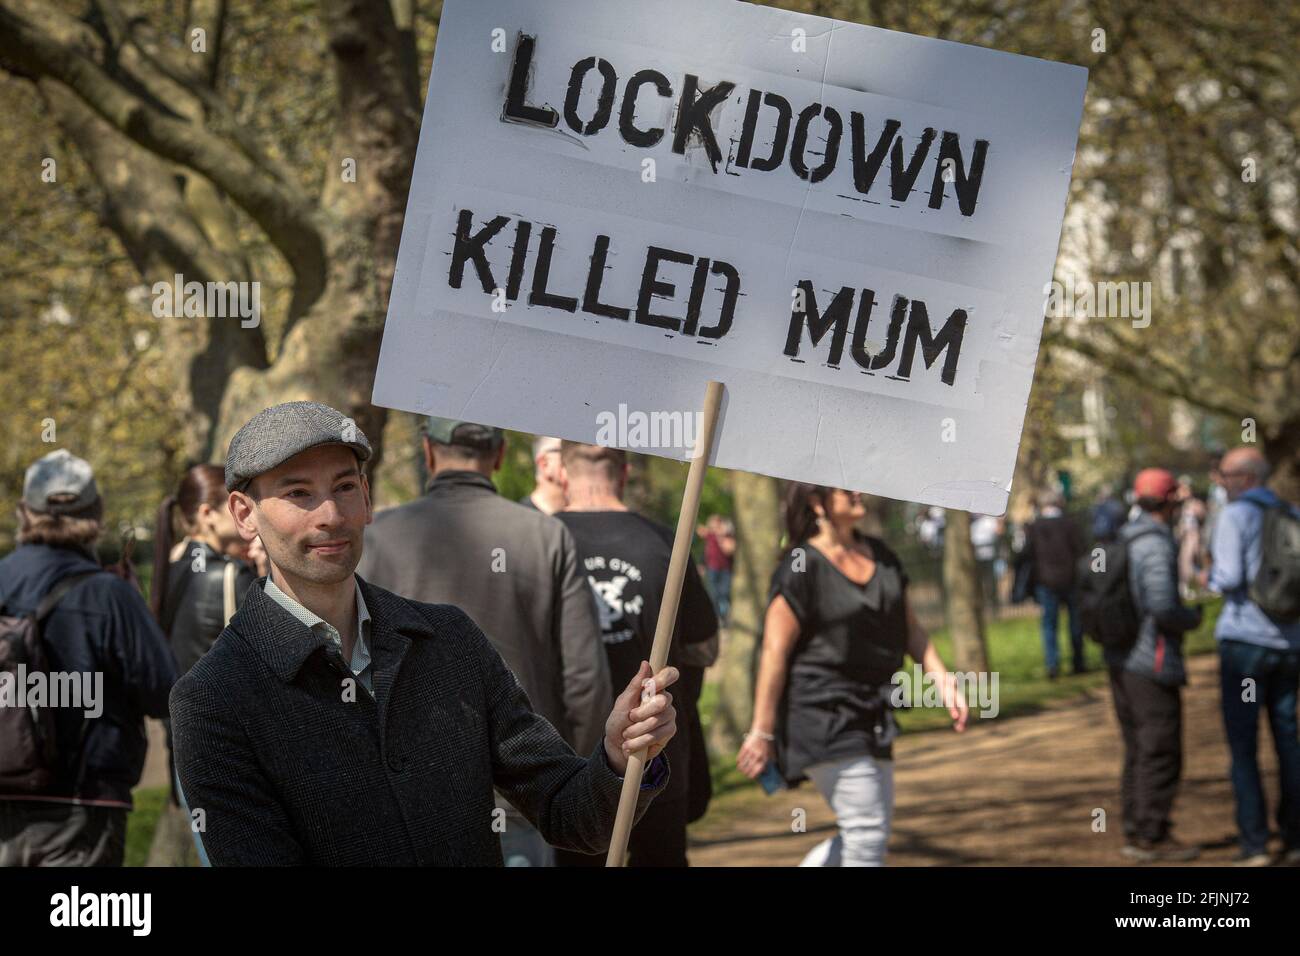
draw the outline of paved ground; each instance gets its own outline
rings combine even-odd
[[[1121,742],[1107,687],[1035,715],[1004,720],[978,721],[963,735],[942,731],[904,735],[896,747],[896,810],[889,857],[890,865],[1128,865],[1118,852],[1123,841],[1118,809]],[[834,831],[833,817],[818,793],[806,784],[767,798],[756,785],[724,795],[692,830],[691,863],[710,866],[795,866],[807,850]],[[1190,660],[1190,686],[1184,690],[1184,777],[1174,816],[1177,837],[1206,847],[1200,864],[1227,865],[1236,853],[1228,758],[1219,715],[1216,656],[1203,655]],[[1261,756],[1271,808],[1277,800],[1276,766],[1267,729],[1261,727]],[[792,812],[796,807],[807,810],[807,833],[791,833]],[[1092,832],[1095,808],[1108,812],[1106,833]]]

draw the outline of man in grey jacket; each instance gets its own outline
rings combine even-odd
[[[1165,469],[1149,468],[1138,473],[1133,487],[1141,513],[1118,533],[1127,550],[1129,586],[1140,620],[1139,636],[1131,648],[1105,651],[1116,712],[1123,737],[1125,754],[1121,784],[1122,816],[1126,842],[1122,854],[1139,862],[1188,861],[1199,855],[1199,847],[1184,845],[1172,837],[1170,817],[1182,768],[1181,688],[1186,682],[1182,643],[1184,634],[1200,625],[1202,609],[1183,606],[1178,593],[1177,548],[1171,532],[1178,508],[1176,478]]]
[[[533,706],[578,753],[589,753],[601,739],[613,696],[596,607],[569,531],[558,520],[500,497],[490,477],[502,464],[505,448],[503,431],[477,424],[430,417],[424,425],[423,450],[431,479],[423,498],[379,514],[366,533],[364,555],[357,571],[363,579],[414,601],[458,605],[478,624],[521,684]],[[525,820],[503,801],[507,814],[502,842],[508,864],[551,865],[554,856]]]

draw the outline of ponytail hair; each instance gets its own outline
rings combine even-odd
[[[187,533],[193,533],[197,526],[199,508],[204,504],[217,509],[225,504],[227,497],[224,468],[209,464],[199,464],[191,467],[185,472],[174,495],[167,496],[160,505],[156,518],[153,561],[153,577],[151,582],[150,605],[157,620],[162,621],[171,551],[175,543],[173,509],[179,509],[179,515]]]

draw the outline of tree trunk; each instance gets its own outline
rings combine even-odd
[[[380,462],[386,411],[369,403],[419,130],[419,107],[412,4],[399,2],[400,24],[388,0],[326,0],[320,15],[335,74],[338,103],[323,186],[318,199],[300,181],[301,175],[253,140],[215,88],[226,11],[222,0],[205,0],[190,11],[212,37],[211,55],[196,60],[155,34],[147,20],[109,0],[94,5],[104,21],[96,25],[34,0],[0,0],[0,68],[36,83],[61,126],[82,152],[107,197],[104,222],[117,234],[147,283],[182,273],[187,281],[254,282],[230,209],[241,208],[283,257],[294,279],[283,344],[269,369],[261,328],[244,329],[235,318],[169,320],[167,346],[185,362],[178,383],[187,395],[191,426],[186,445],[195,458],[219,460],[235,431],[258,410],[277,402],[308,398],[333,405],[352,418],[375,446],[370,469]]]
[[[756,647],[766,609],[766,602],[771,573],[775,566],[781,539],[779,481],[769,477],[737,471],[732,473],[737,545],[735,556],[730,621],[714,671],[718,689],[718,699],[709,730],[711,750],[716,754],[734,754],[751,722],[754,690],[753,685]]]
[[[206,179],[159,158],[116,131],[62,85],[44,78],[36,85],[52,117],[79,152],[105,195],[100,217],[119,239],[147,288],[163,281],[170,287],[178,273],[188,282],[248,281],[247,264],[233,237],[227,208]],[[242,328],[239,318],[200,319],[181,316],[159,319],[161,343],[175,359],[178,404],[187,427],[181,443],[193,460],[209,460],[222,397],[230,375],[239,367],[266,367],[266,349],[261,327]]]
[[[370,402],[419,131],[419,104],[411,69],[409,25],[395,22],[388,4],[332,2],[323,8],[327,35],[334,62],[340,109],[320,200],[325,267],[322,292],[305,315],[293,322],[274,365],[264,371],[244,367],[231,377],[218,428],[220,449],[249,417],[269,404],[305,398],[329,404],[350,417],[366,435],[375,451],[367,469],[372,475],[382,460],[382,438],[389,411]],[[344,175],[347,163],[355,174]]]
[[[981,586],[970,533],[971,517],[967,511],[947,510],[945,527],[943,569],[946,611],[953,645],[955,671],[983,672],[988,670],[988,659],[983,622]]]

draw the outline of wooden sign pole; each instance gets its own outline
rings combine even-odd
[[[722,382],[710,381],[707,386],[702,413],[702,423],[689,469],[671,555],[663,598],[658,617],[650,658],[652,673],[658,673],[666,664],[697,519],[702,488],[712,449],[723,388]],[[645,764],[646,750],[630,754],[624,777],[616,819],[607,858],[606,867],[623,867]],[[685,773],[687,768],[669,768],[672,773]]]

